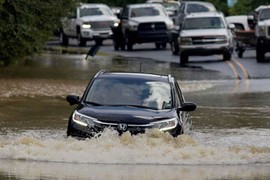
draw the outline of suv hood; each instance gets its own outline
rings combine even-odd
[[[138,124],[147,124],[154,121],[172,118],[174,115],[174,110],[154,110],[141,108],[125,106],[94,106],[92,107],[84,107],[80,109],[77,109],[78,112],[85,115],[95,118],[99,121],[105,122],[116,123]]]
[[[130,22],[131,21],[138,23],[146,23],[150,22],[148,23],[155,22],[164,22],[164,20],[166,24],[170,23],[171,21],[172,20],[168,17],[164,16],[145,16],[141,17],[138,17],[130,18]]]
[[[200,29],[196,30],[182,30],[180,36],[182,37],[186,37],[203,36],[220,36],[224,35],[227,36],[228,34],[228,33],[227,29]]]
[[[115,21],[117,18],[113,16],[101,15],[103,16],[98,15],[100,16],[85,16],[80,18],[80,20],[84,22],[95,21]]]

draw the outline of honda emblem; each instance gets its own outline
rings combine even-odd
[[[123,132],[127,130],[128,125],[126,124],[118,124],[117,130],[118,128],[118,130]]]

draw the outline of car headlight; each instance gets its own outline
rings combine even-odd
[[[227,43],[229,40],[229,35],[228,37],[224,36],[220,36],[215,39],[217,39],[217,43],[224,44],[222,43]]]
[[[189,37],[184,37],[180,38],[180,44],[183,45],[191,45],[192,43],[192,39]]]
[[[89,24],[82,24],[82,28],[86,29],[90,29],[91,27],[91,25]]]
[[[265,34],[265,26],[259,26],[258,31],[259,29],[259,35],[262,36]]]
[[[129,30],[132,31],[137,31],[138,29],[138,24],[136,23],[130,23],[129,26]]]
[[[76,123],[83,126],[94,126],[94,121],[97,119],[87,116],[86,116],[82,114],[75,110],[72,116],[72,120]]]
[[[119,23],[118,22],[114,22],[114,25],[112,26],[117,27],[119,26]]]
[[[167,25],[167,29],[170,30],[172,30],[174,28],[174,24],[172,23],[168,23]]]
[[[176,118],[172,118],[170,119],[169,119],[161,121],[154,122],[151,124],[153,124],[152,128],[156,128],[162,130],[160,131],[165,131],[175,128],[177,125],[177,120]]]

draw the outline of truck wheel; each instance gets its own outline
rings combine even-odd
[[[173,40],[171,43],[171,50],[173,55],[178,55],[179,53],[179,46],[177,40]]]
[[[166,49],[167,45],[166,41],[165,43],[164,41],[163,43],[161,43],[162,48],[165,49]]]
[[[96,39],[95,41],[96,45],[102,45],[103,41],[102,39]]]
[[[231,53],[229,52],[225,52],[223,55],[223,60],[225,61],[229,61],[231,58]]]
[[[86,46],[86,40],[83,38],[82,37],[80,32],[78,32],[77,37],[78,45],[84,47],[82,46]]]
[[[180,56],[180,64],[182,64],[182,65],[187,63],[188,61],[188,55],[185,53],[181,53]]]
[[[257,62],[264,62],[265,60],[265,53],[263,47],[261,47],[261,46],[257,44],[256,47],[256,56]]]
[[[69,38],[64,34],[63,30],[60,30],[60,33],[59,42],[61,45],[68,46],[69,40]]]
[[[133,49],[133,44],[129,38],[126,38],[127,49],[128,51],[132,51]]]
[[[236,46],[236,51],[239,58],[242,58],[243,56],[243,52],[244,54],[245,48],[244,47],[240,45],[240,43],[237,43]],[[241,43],[241,44],[242,44],[243,43]]]
[[[156,49],[160,49],[161,45],[161,43],[155,43],[155,45]]]

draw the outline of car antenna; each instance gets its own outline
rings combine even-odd
[[[86,56],[85,60],[87,60],[87,59],[89,55],[93,57],[94,57],[100,48],[100,45],[98,44],[96,44],[90,48]]]

